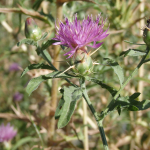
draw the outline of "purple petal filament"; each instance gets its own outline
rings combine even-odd
[[[92,15],[87,17],[87,19],[84,18],[82,22],[79,21],[81,20],[77,20],[77,13],[74,17],[74,18],[73,22],[70,22],[66,17],[65,22],[65,24],[61,22],[59,24],[59,29],[56,25],[56,31],[57,33],[55,38],[52,38],[55,40],[60,41],[53,44],[56,45],[62,45],[67,47],[71,49],[70,51],[64,54],[65,55],[69,55],[68,59],[69,58],[74,55],[77,50],[79,49],[84,51],[85,53],[86,51],[86,46],[88,46],[93,48],[97,48],[104,42],[99,43],[95,43],[107,37],[110,34],[107,34],[108,28],[105,32],[103,29],[105,22],[104,20],[104,23],[102,18],[101,23],[99,26],[100,18],[101,18],[100,13],[97,18],[96,16],[96,21],[93,21],[93,19]]]

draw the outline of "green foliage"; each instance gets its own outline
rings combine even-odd
[[[32,45],[37,47],[37,42],[32,39],[24,39],[17,43],[17,46],[19,46],[23,44]]]
[[[133,144],[123,145],[118,147],[121,134],[132,139],[135,147],[142,149],[149,149],[147,142],[149,139],[148,123],[150,116],[149,111],[144,111],[140,122],[137,121],[137,111],[141,111],[150,108],[149,77],[150,65],[144,65],[144,73],[143,77],[137,77],[129,82],[129,88],[124,86],[124,78],[132,77],[132,71],[143,57],[147,54],[145,44],[135,44],[142,43],[143,39],[140,35],[140,16],[142,16],[141,10],[139,9],[142,3],[138,1],[114,0],[107,2],[98,0],[72,1],[66,3],[62,6],[63,10],[62,14],[64,14],[67,18],[72,19],[73,15],[77,13],[80,20],[92,14],[94,21],[96,15],[101,12],[101,16],[108,19],[105,23],[106,27],[110,24],[109,30],[111,33],[103,44],[103,48],[92,55],[92,60],[100,65],[94,65],[95,70],[90,74],[81,80],[79,76],[62,72],[68,68],[69,60],[64,60],[63,51],[69,51],[61,45],[60,58],[60,71],[53,66],[53,57],[54,49],[50,46],[57,41],[51,39],[55,35],[54,23],[61,20],[56,19],[56,1],[52,0],[37,0],[32,1],[26,0],[9,2],[2,0],[0,20],[1,24],[0,29],[1,33],[0,36],[1,40],[0,59],[1,64],[0,73],[0,110],[1,114],[0,125],[3,121],[5,125],[9,120],[18,132],[16,137],[10,141],[12,150],[42,149],[42,145],[40,141],[42,136],[44,149],[51,147],[55,144],[55,149],[78,149],[83,141],[83,137],[78,139],[81,132],[79,128],[87,126],[93,127],[89,121],[87,125],[83,125],[82,118],[78,113],[73,114],[76,108],[80,111],[82,102],[76,103],[82,97],[91,99],[91,103],[88,105],[93,113],[88,113],[88,119],[94,119],[98,112],[100,121],[104,120],[104,127],[109,128],[107,132],[109,142],[117,148],[121,150],[128,149],[132,149]],[[35,18],[43,32],[43,36],[37,41],[29,39],[24,39],[24,21],[27,16]],[[76,121],[70,126],[63,129],[59,129],[60,135],[56,132],[54,140],[47,145],[48,141],[47,139],[50,121],[50,118],[54,116],[53,110],[55,113],[55,119],[58,119],[58,128],[63,128],[68,124],[71,118]],[[52,78],[61,78],[66,80],[58,80],[58,88],[63,87],[58,94],[59,102],[56,111],[48,105],[51,100],[52,82]],[[138,89],[138,81],[142,81],[145,83],[143,89],[143,101],[138,101],[140,93],[135,93],[130,96],[125,96],[131,94],[131,88]],[[97,144],[98,134],[90,136],[89,144],[91,149],[102,149],[102,141]],[[23,99],[16,102],[12,95],[17,92],[23,93]],[[20,70],[14,71],[9,70],[10,65],[15,62],[18,63]],[[48,74],[37,77],[40,69],[43,69],[43,75],[45,70],[51,72]],[[145,5],[143,13],[147,18],[149,17],[148,10],[149,6]],[[32,78],[27,74],[33,70],[36,78]],[[25,43],[28,47],[24,50],[23,47],[16,48],[16,41],[18,47]],[[98,129],[93,129],[89,128],[89,133],[94,133]],[[41,3],[45,1],[48,1],[48,8]],[[116,82],[116,74],[119,79],[121,86],[119,90],[119,82]],[[5,149],[5,145],[0,142],[0,149]],[[140,131],[140,136],[135,135],[129,134]],[[47,107],[53,111],[47,115]],[[150,57],[148,55],[144,63],[148,62]],[[141,138],[147,133],[147,137],[141,140]],[[22,67],[26,69],[21,74]],[[42,88],[38,88],[41,83],[43,84]],[[118,92],[122,87],[126,89]],[[95,49],[88,48],[89,52]],[[27,89],[24,88],[28,81]],[[28,114],[31,114],[32,122]],[[134,141],[137,137],[139,142]],[[123,60],[125,56],[133,56],[128,57]],[[18,8],[18,3],[22,6]],[[133,45],[137,45],[135,50]],[[20,75],[25,77],[20,79]],[[59,140],[61,135],[62,141]],[[117,110],[120,116],[117,115]],[[103,130],[102,125],[100,130]],[[37,128],[39,131],[37,135]],[[104,62],[103,58],[106,58]],[[61,21],[63,22],[64,18]]]
[[[144,56],[146,53],[143,51],[134,49],[130,49],[128,50],[123,52],[119,55],[124,55],[124,57],[129,56]]]
[[[28,71],[35,69],[46,69],[53,70],[53,68],[48,65],[43,64],[43,63],[39,64],[32,64],[25,68],[21,75],[22,78]]]
[[[124,97],[119,97],[115,100],[112,100],[109,105],[108,105],[106,110],[103,112],[102,113],[100,116],[103,117],[107,115],[115,110],[118,110],[119,116],[121,112],[121,109],[127,109],[129,111],[137,111],[144,110],[150,108],[150,100],[146,100],[140,101],[134,100],[141,94],[139,93],[134,93],[133,95]]]
[[[108,58],[104,58],[104,61],[105,59],[108,64],[108,65],[112,66],[111,67],[114,71],[118,77],[120,82],[121,87],[124,81],[124,76],[123,69],[119,66],[118,62],[117,62],[113,60]]]
[[[49,40],[47,41],[46,42],[42,44],[41,50],[47,49],[49,46],[58,41],[53,40]]]
[[[82,96],[82,92],[80,88],[76,88],[72,86],[68,86],[70,87],[64,87],[63,96],[59,103],[55,114],[55,118],[58,119],[59,117],[58,124],[58,128],[62,128],[67,125],[70,120],[73,113],[74,112],[77,100],[81,98]]]
[[[112,96],[115,96],[116,92],[117,94],[117,90],[116,90],[112,87],[110,87],[110,86],[95,78],[91,78],[87,77],[86,79],[95,83],[99,85],[103,88],[104,88],[110,92]]]
[[[51,73],[50,73],[46,75],[42,75],[38,77],[34,78],[31,79],[28,84],[26,88],[27,93],[30,95],[33,91],[37,89],[41,82],[42,82],[49,79],[56,78],[67,78],[76,77],[70,74],[64,73],[60,71],[56,71]]]
[[[32,5],[33,9],[37,10],[40,6],[43,1],[44,0],[36,0],[33,5],[33,7]]]
[[[12,150],[16,150],[21,146],[24,144],[26,144],[26,143],[31,141],[32,139],[33,141],[33,137],[27,137],[20,139],[12,148]]]

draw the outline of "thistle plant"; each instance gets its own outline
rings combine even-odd
[[[76,106],[78,100],[83,97],[92,113],[97,123],[102,140],[104,149],[109,150],[105,134],[103,127],[103,120],[109,113],[113,113],[115,109],[120,115],[123,109],[125,109],[128,111],[139,111],[144,110],[150,107],[150,101],[148,100],[138,101],[136,100],[141,93],[136,92],[131,95],[127,96],[122,96],[121,92],[127,84],[134,76],[137,72],[141,65],[149,61],[150,61],[147,57],[150,49],[149,42],[150,44],[149,37],[149,20],[148,23],[144,30],[144,40],[146,44],[146,50],[144,51],[134,49],[130,49],[122,53],[120,57],[124,56],[124,57],[128,56],[137,57],[137,56],[142,57],[138,65],[129,76],[125,81],[124,77],[124,73],[118,62],[109,58],[103,58],[106,65],[111,67],[119,78],[120,87],[118,90],[108,85],[99,79],[91,76],[94,63],[91,57],[93,53],[97,51],[103,42],[101,40],[105,39],[108,35],[108,27],[105,31],[104,28],[105,21],[98,15],[95,21],[92,16],[88,16],[86,20],[84,17],[83,21],[77,20],[77,13],[74,17],[73,23],[66,18],[64,23],[60,22],[60,27],[55,26],[57,33],[53,39],[45,41],[39,46],[40,41],[44,40],[49,33],[44,33],[41,38],[37,40],[28,38],[23,40],[18,43],[18,47],[19,46],[24,43],[26,44],[35,46],[37,54],[47,61],[48,64],[32,64],[27,67],[23,72],[21,76],[23,76],[29,71],[35,69],[48,69],[54,72],[34,78],[31,79],[26,88],[27,93],[30,95],[33,91],[37,89],[41,82],[51,79],[56,78],[60,78],[65,80],[70,84],[68,87],[64,86],[60,91],[62,95],[61,99],[59,101],[57,108],[55,112],[55,119],[58,119],[58,128],[62,128],[66,126],[69,122],[72,116]],[[112,97],[110,102],[106,108],[101,112],[96,112],[96,111],[88,95],[86,88],[86,81],[90,81],[99,85],[110,93]],[[67,52],[63,55],[68,55],[67,60],[71,59],[71,64],[72,66],[62,71],[58,70],[53,66],[50,55],[46,50],[51,44],[56,45],[60,45],[67,48],[63,50]],[[79,85],[74,84],[71,80],[71,78],[75,78],[79,81]],[[88,50],[89,47],[93,48],[92,50]],[[73,69],[69,73],[67,71]]]

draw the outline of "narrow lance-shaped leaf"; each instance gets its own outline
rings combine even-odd
[[[49,46],[58,41],[54,40],[48,40],[48,41],[42,44],[41,50],[47,49]]]
[[[62,110],[65,100],[64,102],[63,96],[59,101],[57,108],[55,112],[55,119],[58,119],[62,113],[63,108]]]
[[[116,62],[113,60],[108,58],[104,58],[104,60],[108,61],[107,62],[112,68],[117,75],[119,79],[120,83],[121,87],[124,81],[124,76],[123,69],[119,66],[118,62]]]
[[[40,6],[43,0],[36,0],[33,4],[33,9],[37,10]]]
[[[150,100],[136,101],[138,100],[133,99],[134,97],[137,98],[137,94],[138,95],[140,94],[136,93],[134,94],[129,97],[130,96],[124,97],[120,97],[116,100],[112,100],[108,106],[106,110],[108,111],[103,111],[103,114],[102,112],[101,117],[103,117],[115,110],[118,110],[118,108],[121,109],[126,109],[130,111],[137,111],[144,110],[150,108]]]
[[[37,47],[37,42],[31,39],[24,39],[17,43],[17,46],[19,46],[23,44],[32,45]]]
[[[68,87],[69,88],[65,87],[64,88],[64,92],[63,96],[64,102],[61,113],[59,119],[58,124],[58,128],[62,128],[67,125],[70,120],[73,113],[74,112],[77,100],[81,98],[82,96],[82,92],[80,88],[76,88],[72,86]]]
[[[95,78],[88,78],[90,77],[86,78],[87,79],[90,81],[91,81],[99,85],[103,88],[107,90],[111,93],[112,97],[113,95],[114,97],[117,92],[117,90],[116,90],[112,87],[106,84],[99,80]]]
[[[43,63],[39,64],[32,64],[25,68],[21,75],[22,78],[28,71],[35,69],[44,69],[53,70],[53,68],[48,65],[43,64]]]
[[[63,73],[60,71],[56,71],[51,73],[50,73],[46,75],[42,75],[38,77],[34,78],[31,79],[28,84],[26,88],[26,92],[28,93],[29,96],[34,90],[36,90],[41,83],[42,82],[49,79],[56,78],[66,78],[77,77],[66,73],[61,74]]]
[[[128,49],[130,50],[125,51],[120,54],[121,55],[119,56],[124,55],[124,57],[129,56],[135,56],[133,57],[138,56],[142,56],[146,54],[146,53],[140,50],[132,49]]]

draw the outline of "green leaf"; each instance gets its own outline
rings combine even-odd
[[[40,6],[43,0],[36,0],[33,5],[33,9],[35,10],[39,10],[38,9]]]
[[[133,97],[132,94],[129,98],[128,96],[126,97],[120,97],[116,100],[112,100],[107,107],[106,110],[101,113],[100,117],[104,118],[106,115],[115,110],[118,110],[118,108],[121,109],[126,109],[130,111],[137,111],[144,110],[150,108],[150,100],[148,100],[138,101],[131,98]]]
[[[139,110],[136,106],[132,105],[129,105],[128,110],[133,111],[138,111]]]
[[[48,40],[47,42],[42,44],[41,50],[45,50],[46,49],[51,45],[56,42],[58,41],[54,40]]]
[[[123,69],[119,66],[118,62],[116,62],[113,60],[108,58],[104,58],[104,60],[108,61],[107,62],[112,68],[117,75],[119,79],[120,83],[121,87],[124,81],[124,76]]]
[[[43,12],[43,10],[39,13],[42,15],[47,18],[51,26],[54,26],[55,20],[55,19],[51,13],[49,12],[48,14]]]
[[[39,38],[41,39],[37,41],[39,41],[43,40],[47,37],[48,33],[46,31],[41,38]]]
[[[138,96],[142,93],[137,92],[130,96],[130,99],[136,99],[138,97],[140,97]]]
[[[67,125],[70,120],[73,113],[74,112],[77,100],[81,98],[82,96],[82,92],[80,88],[76,88],[72,86],[68,87],[69,88],[65,87],[64,88],[64,92],[63,96],[64,102],[60,116],[58,122],[58,128],[62,128]]]
[[[32,142],[30,141],[33,140],[33,137],[24,137],[26,138],[22,138],[18,141],[17,142],[11,149],[12,150],[17,150],[19,147],[28,142]]]
[[[41,50],[39,46],[36,50],[37,54],[37,55],[41,56],[44,60],[48,62],[48,64],[54,69],[52,70],[56,70],[57,72],[57,70],[53,65],[51,62],[51,57],[49,53],[48,53],[46,49],[45,50]]]
[[[145,52],[138,50],[134,49],[130,49],[128,50],[123,52],[119,55],[124,55],[124,57],[129,56],[142,56],[146,54]]]
[[[31,39],[24,39],[17,43],[17,46],[19,46],[23,44],[32,45],[37,47],[37,42]]]
[[[111,87],[99,80],[95,78],[88,78],[88,80],[100,85],[102,88],[106,89],[110,92],[112,96],[115,96],[116,92],[117,94],[117,90],[116,90],[112,87]],[[86,77],[86,79],[87,79],[87,78]]]
[[[28,84],[26,88],[26,92],[27,92],[29,96],[34,90],[36,90],[41,83],[42,82],[49,79],[56,78],[66,78],[77,77],[72,75],[71,75],[67,73],[63,73],[63,75],[61,71],[55,71],[46,75],[42,75],[38,77],[34,78],[31,79]]]
[[[147,45],[145,44],[139,44],[135,43],[125,40],[124,41],[124,42],[136,45]]]
[[[121,108],[120,104],[117,108],[118,113],[120,116],[121,112]]]
[[[131,105],[132,105],[138,108],[138,110],[144,110],[150,108],[150,100],[136,101],[138,100],[130,100]]]
[[[46,65],[42,63],[40,64],[32,64],[25,68],[21,75],[21,77],[25,75],[28,71],[35,69],[46,69],[53,70],[53,68],[48,65]]]
[[[55,112],[55,119],[58,119],[59,118],[61,114],[63,109],[62,108],[64,104],[65,100],[64,102],[63,96],[59,101],[57,108]]]

